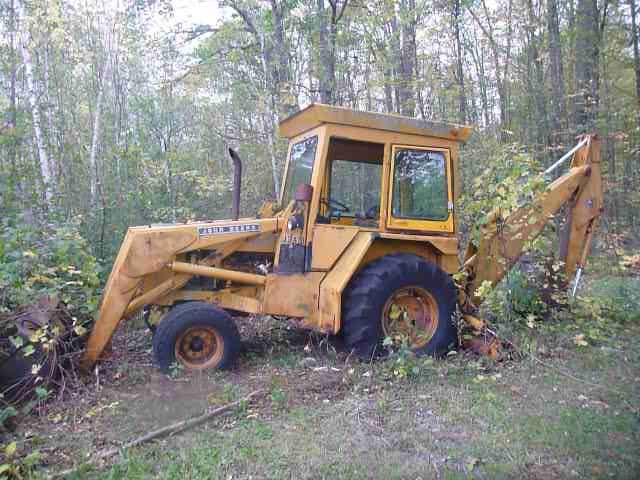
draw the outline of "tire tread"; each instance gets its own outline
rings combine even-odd
[[[393,253],[371,261],[352,277],[343,294],[342,325],[343,336],[346,346],[364,360],[370,359],[382,346],[382,328],[379,321],[382,307],[393,289],[402,287],[406,279],[410,279],[429,290],[439,303],[439,310],[451,318],[456,306],[456,288],[450,276],[433,263],[415,254],[403,253]],[[415,353],[438,355],[444,354],[450,344],[457,342],[457,332],[454,324],[447,318],[438,327],[431,341]]]

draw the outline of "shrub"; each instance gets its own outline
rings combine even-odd
[[[95,258],[88,253],[88,245],[78,232],[77,221],[58,224],[40,224],[28,222],[19,215],[0,219],[0,376],[3,383],[0,387],[0,419],[2,423],[16,414],[16,410],[9,406],[8,402],[22,402],[36,396],[36,402],[46,398],[40,393],[48,391],[50,378],[58,377],[63,367],[60,362],[60,354],[68,352],[68,346],[89,329],[99,300],[100,268]],[[47,324],[46,318],[56,319]],[[30,409],[29,404],[23,408]]]
[[[71,315],[86,322],[90,320],[97,307],[99,298],[98,294],[100,267],[95,258],[88,253],[88,245],[80,235],[78,222],[70,222],[57,225],[47,224],[33,224],[21,221],[20,217],[1,219],[0,246],[0,313],[7,313],[15,310],[19,307],[33,303],[35,299],[45,296],[54,297],[64,303]]]

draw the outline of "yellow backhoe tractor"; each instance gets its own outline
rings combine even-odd
[[[265,202],[255,217],[238,218],[241,163],[236,153],[229,151],[234,162],[233,219],[129,228],[104,290],[100,309],[82,360],[84,369],[91,368],[105,349],[119,323],[145,307],[167,310],[153,329],[153,350],[158,366],[165,371],[176,362],[193,369],[230,367],[240,352],[240,338],[232,316],[240,312],[296,319],[302,327],[330,334],[342,334],[346,347],[367,360],[374,356],[387,336],[402,335],[417,354],[440,355],[458,343],[455,309],[460,308],[468,325],[481,332],[485,325],[473,315],[482,298],[476,296],[479,285],[498,282],[521,255],[525,242],[535,237],[552,215],[564,205],[570,206],[563,258],[567,275],[580,274],[602,203],[598,139],[587,135],[560,162],[571,159],[571,167],[527,205],[504,218],[496,211],[482,227],[479,245],[468,247],[462,267],[459,260],[455,202],[459,194],[459,144],[469,138],[471,127],[427,122],[399,116],[355,111],[332,106],[313,104],[280,123],[280,133],[290,141],[282,191],[278,202]],[[461,270],[465,273],[457,284],[451,276]]]

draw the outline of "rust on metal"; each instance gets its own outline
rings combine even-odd
[[[392,294],[383,307],[382,326],[385,336],[393,338],[399,336],[402,340],[406,339],[410,348],[422,348],[431,340],[438,326],[439,318],[437,303],[431,294],[422,287],[410,286],[399,289]]]
[[[182,332],[175,343],[174,352],[176,360],[188,368],[195,369],[205,369],[217,365],[221,360],[224,354],[224,343],[223,339],[216,329],[205,326],[195,326],[189,328]]]

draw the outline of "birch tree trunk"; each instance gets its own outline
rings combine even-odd
[[[16,9],[19,17],[22,21],[21,31],[18,37],[21,54],[24,64],[24,73],[27,86],[27,95],[31,112],[35,138],[38,155],[41,176],[43,184],[43,192],[46,205],[50,206],[52,196],[52,192],[55,187],[55,181],[50,160],[48,156],[43,134],[41,116],[38,103],[38,93],[36,90],[33,67],[33,62],[29,47],[31,36],[26,20],[25,10],[22,3],[19,0],[16,4]]]
[[[52,102],[50,94],[51,90],[50,73],[49,48],[50,38],[47,32],[45,43],[42,49],[43,67],[43,78],[44,98],[45,106],[44,111],[46,123],[46,128],[47,134],[46,139],[46,146],[51,165],[52,171],[59,172],[59,165],[54,165],[53,144],[53,140],[55,136],[53,103]]]
[[[104,95],[104,79],[99,75],[99,89],[96,102],[96,107],[93,124],[89,164],[90,170],[90,195],[92,205],[95,205],[97,200],[98,170],[96,161],[100,132],[100,125],[103,99]]]
[[[16,38],[16,19],[15,0],[11,0],[10,9],[10,49],[11,61],[10,72],[9,125],[11,129],[11,136],[9,154],[11,166],[14,172],[16,168],[17,154],[17,108],[16,103],[17,63],[15,43]]]

